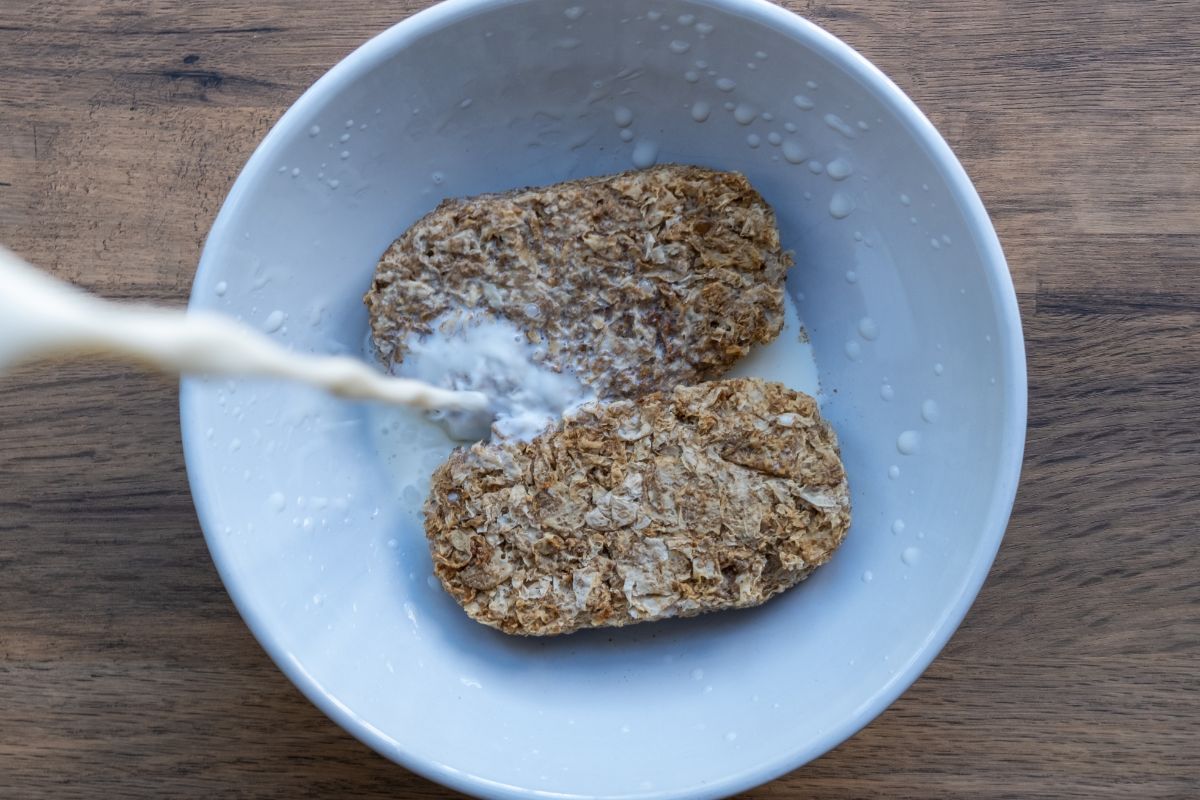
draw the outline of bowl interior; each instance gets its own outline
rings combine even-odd
[[[219,310],[266,327],[299,351],[361,354],[368,323],[361,302],[380,252],[442,198],[615,172],[657,161],[693,163],[744,172],[772,204],[797,265],[787,282],[816,352],[823,409],[838,431],[851,484],[855,522],[844,548],[808,581],[759,609],[542,641],[512,639],[475,624],[434,584],[412,485],[402,491],[381,454],[379,410],[278,383],[194,380],[184,384],[183,425],[195,499],[214,558],[241,611],[268,651],[311,698],[357,736],[411,768],[474,793],[716,796],[765,780],[834,746],[885,707],[935,655],[972,600],[994,555],[1011,505],[1024,430],[1024,360],[1011,286],[993,233],[966,177],[936,134],[894,87],[832,37],[770,5],[756,2],[498,2],[455,0],[421,14],[363,47],[299,100],[255,153],[214,226],[195,285],[191,306]],[[401,467],[427,474],[436,465],[413,461]]]

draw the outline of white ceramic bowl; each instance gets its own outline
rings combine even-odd
[[[196,506],[216,564],[239,609],[263,646],[310,699],[355,736],[406,767],[463,791],[491,797],[717,797],[741,790],[798,767],[846,739],[888,705],[920,674],[954,630],[983,582],[1003,533],[1017,483],[1024,434],[1026,385],[1018,313],[1003,256],[982,204],[946,143],[899,89],[850,48],[811,24],[761,0],[450,0],[385,31],[329,72],[287,112],[247,164],[213,227],[195,283],[191,307],[215,309],[261,323],[300,351],[361,352],[367,322],[360,300],[381,250],[441,198],[619,171],[653,159],[742,170],[774,205],[798,266],[788,280],[816,351],[825,412],[840,434],[856,517],[845,547],[807,582],[756,610],[543,640],[510,639],[468,620],[447,596],[427,582],[430,567],[411,486],[402,492],[379,455],[375,411],[283,384],[187,381],[181,398],[184,440]]]

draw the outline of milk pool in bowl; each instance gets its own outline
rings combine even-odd
[[[298,351],[360,354],[368,325],[361,298],[386,245],[442,199],[677,161],[744,172],[776,209],[785,245],[797,254],[787,292],[809,341],[794,328],[737,370],[814,389],[840,438],[854,505],[854,524],[843,548],[807,581],[758,609],[546,640],[513,639],[470,621],[432,578],[419,512],[427,479],[449,448],[439,429],[391,410],[334,400],[287,384],[189,380],[182,389],[184,443],[197,509],[215,561],[237,606],[264,647],[307,696],[354,735],[410,769],[469,793],[492,797],[719,797],[768,780],[827,751],[865,724],[915,679],[949,637],[980,587],[1003,532],[1016,485],[1025,421],[1025,366],[1014,297],[999,245],[974,190],[944,142],[899,90],[849,48],[808,23],[764,2],[580,2],[452,0],[406,21],[357,50],[297,102],[255,152],[214,224],[195,283],[192,306],[240,316]]]

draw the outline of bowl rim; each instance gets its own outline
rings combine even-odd
[[[691,0],[697,3],[771,27],[821,53],[886,104],[937,166],[975,239],[998,316],[1003,402],[1006,415],[1001,433],[999,478],[986,513],[986,526],[956,598],[945,610],[921,649],[856,715],[831,728],[813,744],[775,755],[754,766],[702,785],[618,795],[624,800],[673,800],[677,798],[720,798],[761,785],[808,763],[849,739],[886,709],[924,672],[959,626],[984,583],[1004,535],[1016,495],[1023,459],[1027,417],[1027,381],[1024,342],[1015,290],[998,237],[980,197],[951,148],[913,101],[888,77],[852,47],[810,21],[765,0]],[[199,402],[199,383],[185,378],[180,391],[181,435],[189,483],[200,525],[221,579],[248,628],[273,661],[312,703],[355,738],[409,770],[458,791],[489,798],[557,798],[577,800],[595,795],[541,791],[498,782],[414,754],[343,704],[306,671],[302,663],[273,636],[271,626],[256,611],[218,546],[210,487],[198,464],[204,436],[194,421]],[[247,187],[268,169],[288,132],[358,76],[370,71],[427,34],[483,12],[542,0],[445,0],[403,20],[368,40],[325,73],[289,107],[254,150],[229,192],[206,238],[188,306],[199,307],[205,276],[216,269],[216,243],[230,236],[248,192]]]

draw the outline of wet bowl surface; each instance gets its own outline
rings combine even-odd
[[[431,577],[419,514],[421,482],[397,486],[397,469],[428,475],[427,430],[408,427],[386,463],[377,410],[278,383],[188,380],[182,390],[183,435],[193,495],[214,560],[241,613],[266,650],[313,702],[369,746],[417,772],[466,792],[487,797],[719,797],[759,784],[813,759],[853,734],[895,699],[939,652],[978,592],[1001,540],[1017,484],[1025,427],[1025,365],[1018,310],[1002,253],[981,201],[945,142],[902,92],[853,50],[808,22],[759,0],[552,2],[548,0],[451,0],[405,21],[364,45],[326,75],[286,113],[250,159],[213,226],[194,285],[191,307],[218,310],[258,324],[299,351],[361,353],[368,322],[361,301],[380,252],[441,199],[676,161],[743,171],[776,208],[785,243],[797,256],[787,287],[812,340],[824,412],[839,431],[856,518],[845,547],[807,582],[758,609],[541,641],[508,638],[468,620]],[[793,335],[795,360],[811,352]]]

